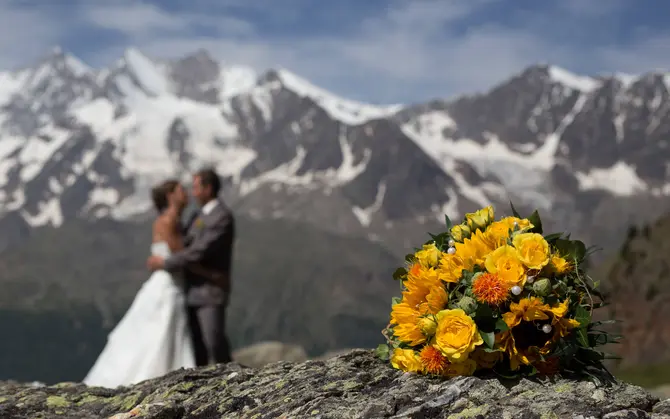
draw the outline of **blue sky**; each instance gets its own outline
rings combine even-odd
[[[94,67],[108,66],[121,56],[126,48],[134,46],[151,56],[163,58],[179,57],[203,47],[225,63],[250,65],[260,71],[273,67],[284,67],[339,95],[374,103],[412,102],[483,91],[533,63],[552,63],[578,73],[591,74],[620,72],[637,73],[670,67],[670,30],[664,17],[670,16],[670,3],[653,0],[340,0],[155,0],[151,1],[129,0],[5,0],[0,2],[0,68],[9,69],[31,64],[56,44]]]

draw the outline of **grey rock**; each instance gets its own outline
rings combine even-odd
[[[446,380],[407,374],[394,370],[386,363],[376,359],[372,351],[355,350],[324,361],[311,360],[302,363],[278,362],[259,369],[245,368],[236,363],[179,371],[126,388],[106,389],[70,383],[38,388],[14,382],[0,383],[0,418],[64,418],[79,419],[95,417],[119,419],[142,418],[147,419],[170,418],[304,418],[311,417],[327,419],[366,418],[516,418],[663,418],[669,406],[639,387],[623,383],[600,388],[589,382],[563,379],[543,380],[527,379],[503,381],[492,377],[462,377]],[[599,397],[589,397],[597,392]]]
[[[655,405],[653,411],[654,413],[670,415],[670,399],[665,399]]]

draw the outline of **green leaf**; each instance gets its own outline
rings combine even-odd
[[[506,331],[510,329],[509,328],[506,323],[502,318],[499,318],[496,322],[495,326],[495,330],[496,330],[501,333]]]
[[[389,348],[387,344],[379,344],[375,351],[375,355],[379,358],[385,361],[388,361],[390,357],[390,352]]]
[[[587,250],[585,245],[582,241],[576,240],[574,241],[573,242],[573,252],[574,252],[573,256],[579,263],[583,260],[586,255]]]
[[[517,211],[514,206],[512,202],[510,200],[510,204],[513,215],[518,218],[523,218]]]
[[[562,237],[563,233],[553,233],[544,236],[545,240],[551,244],[552,244],[552,242]]]
[[[581,305],[576,308],[575,319],[581,324],[577,330],[577,337],[581,345],[585,347],[589,347],[589,341],[587,333],[587,328],[590,322],[591,317],[589,312]]]
[[[453,224],[449,217],[445,213],[445,221],[447,229],[447,230],[451,230]]]
[[[583,260],[586,254],[586,248],[583,242],[577,240],[557,239],[554,243],[554,245],[558,250],[561,256],[571,261],[575,260],[579,263]]]
[[[393,274],[393,279],[396,280],[402,280],[406,277],[407,273],[407,270],[404,268],[398,268]]]
[[[401,302],[403,300],[399,297],[392,297],[392,306],[393,306]]]
[[[484,332],[480,330],[479,332],[483,340],[485,345],[489,348],[493,348],[495,344],[495,334],[492,332]]]
[[[543,232],[541,219],[537,210],[535,210],[528,219],[533,225],[534,227],[530,230],[528,231],[536,233],[541,234],[543,233]]]

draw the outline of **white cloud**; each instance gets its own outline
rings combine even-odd
[[[541,62],[555,63],[572,70],[640,72],[669,65],[670,45],[663,34],[642,34],[627,45],[612,44],[606,36],[595,46],[586,48],[576,40],[608,17],[620,15],[624,2],[620,0],[604,0],[596,3],[579,0],[565,0],[543,12],[523,12],[521,23],[504,25],[490,19],[472,19],[489,6],[500,6],[500,0],[416,0],[410,1],[390,0],[389,7],[368,18],[360,18],[356,10],[345,10],[336,4],[320,13],[329,13],[332,21],[341,24],[341,33],[293,35],[292,25],[301,25],[300,12],[312,0],[193,0],[187,13],[170,13],[150,3],[124,0],[112,3],[85,2],[76,26],[59,24],[36,12],[23,17],[23,21],[0,14],[0,24],[5,20],[39,29],[19,43],[0,41],[0,65],[20,58],[25,52],[43,50],[63,33],[86,24],[122,35],[117,43],[102,45],[83,59],[95,65],[106,65],[115,61],[127,46],[136,46],[151,56],[168,58],[180,56],[204,48],[226,63],[250,65],[261,71],[273,67],[285,67],[341,95],[381,102],[428,99],[487,89],[530,64]],[[257,26],[260,22],[276,26],[283,22],[285,32],[268,36]],[[245,20],[241,16],[263,16],[260,20]],[[600,32],[606,32],[610,28],[603,24]],[[565,34],[576,37],[567,42]]]

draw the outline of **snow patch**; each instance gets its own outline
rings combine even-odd
[[[301,96],[310,98],[323,107],[326,112],[335,119],[351,125],[357,125],[375,119],[385,118],[390,116],[402,109],[403,105],[376,106],[361,103],[337,97],[331,93],[315,86],[309,82],[286,70],[280,69],[278,74],[284,86]]]
[[[576,175],[581,190],[601,189],[620,196],[631,196],[638,192],[646,191],[646,183],[638,177],[634,168],[626,163],[618,162],[609,168],[603,169],[593,169],[586,173],[577,172]]]
[[[576,90],[587,93],[597,89],[602,84],[597,80],[591,77],[581,76],[577,75],[557,66],[550,66],[548,70],[551,78],[554,81]]]
[[[385,195],[386,189],[386,185],[384,181],[383,181],[378,185],[376,194],[375,199],[371,205],[365,208],[361,208],[356,206],[352,207],[352,211],[360,223],[364,227],[369,227],[372,221],[372,218],[375,213],[378,212],[382,205]]]
[[[160,96],[169,93],[169,83],[164,73],[160,71],[156,65],[148,58],[138,50],[134,48],[130,48],[125,51],[124,57],[128,69],[135,77],[142,88],[153,96]]]

